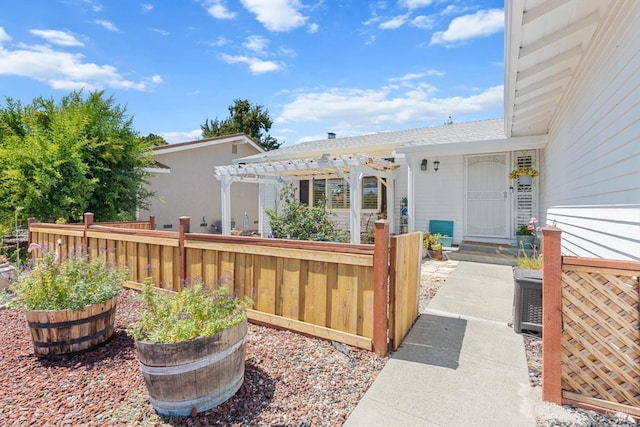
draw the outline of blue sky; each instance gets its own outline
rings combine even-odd
[[[234,99],[246,99],[266,107],[274,121],[270,134],[288,145],[305,140],[326,138],[326,132],[336,132],[339,137],[444,124],[450,114],[455,122],[503,117],[503,0],[399,0],[377,1],[351,0],[183,0],[179,1],[85,0],[24,0],[4,3],[0,12],[0,88],[1,106],[7,97],[27,103],[39,96],[58,99],[76,89],[103,90],[133,115],[133,126],[141,135],[160,134],[172,143],[200,138],[200,126],[206,119],[225,118]]]

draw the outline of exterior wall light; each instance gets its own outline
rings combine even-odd
[[[433,166],[435,171],[437,172],[439,169],[440,162],[437,160],[433,162]]]
[[[420,167],[422,171],[426,171],[427,169],[427,163],[428,165],[427,159],[422,159],[421,165]]]

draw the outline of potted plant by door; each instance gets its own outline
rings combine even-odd
[[[516,266],[513,271],[515,287],[514,296],[514,330],[519,333],[526,331],[542,332],[542,272],[543,260],[542,256],[539,252],[540,249],[537,222],[537,218],[531,218],[528,226],[520,227],[529,231],[532,239],[530,255],[523,247],[520,248]]]
[[[105,342],[112,336],[114,327],[117,297],[128,274],[125,269],[108,265],[102,258],[96,258],[90,261],[84,256],[71,256],[62,261],[58,260],[54,252],[46,252],[43,257],[36,260],[35,267],[30,271],[23,272],[17,276],[10,290],[17,296],[12,305],[24,311],[33,342],[34,353],[40,357],[55,357],[68,355],[90,349]],[[39,245],[31,244],[30,249],[42,249]]]
[[[234,395],[243,383],[247,326],[246,308],[252,304],[250,300],[240,300],[230,295],[228,287],[222,286],[212,293],[207,292],[203,284],[199,282],[190,287],[185,287],[181,292],[170,294],[154,291],[149,279],[144,284],[142,295],[145,308],[140,321],[127,330],[135,339],[135,345],[140,365],[152,405],[159,414],[166,416],[187,416],[214,408]]]
[[[516,231],[516,237],[517,245],[519,250],[530,250],[533,248],[534,238],[534,232],[529,225],[521,225]]]
[[[439,242],[432,244],[431,249],[431,254],[433,259],[437,260],[441,260],[443,259],[442,248],[442,244]]]

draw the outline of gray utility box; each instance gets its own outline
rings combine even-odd
[[[514,269],[514,273],[515,291],[514,289],[513,324],[514,330],[518,333],[522,333],[523,331],[542,332],[542,270]]]

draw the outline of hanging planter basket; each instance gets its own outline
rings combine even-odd
[[[517,179],[519,184],[524,185],[530,185],[533,179],[539,175],[539,171],[533,168],[529,167],[527,168],[520,168],[512,170],[508,175],[510,179],[515,180]]]

